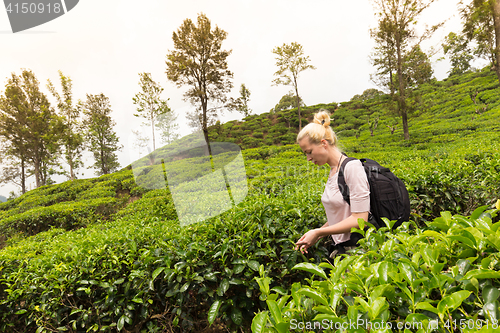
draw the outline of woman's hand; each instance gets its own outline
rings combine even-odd
[[[308,253],[307,249],[315,244],[320,237],[318,233],[317,229],[313,229],[304,234],[299,240],[296,244],[295,250],[299,250],[303,253]]]

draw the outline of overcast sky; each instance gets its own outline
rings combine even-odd
[[[182,113],[194,108],[182,99],[183,91],[168,81],[165,72],[165,55],[173,48],[172,35],[187,17],[196,22],[198,13],[204,12],[213,24],[229,33],[222,47],[233,51],[228,60],[229,68],[234,74],[232,97],[237,97],[239,88],[243,82],[251,92],[250,107],[257,114],[269,111],[291,87],[271,86],[276,66],[272,49],[285,43],[299,42],[317,70],[301,72],[299,79],[299,93],[307,105],[347,101],[353,96],[375,86],[369,79],[374,70],[369,61],[374,45],[369,35],[369,29],[376,27],[375,11],[369,0],[344,1],[334,0],[195,0],[176,1],[155,0],[81,0],[73,9],[57,19],[25,31],[13,34],[5,11],[0,9],[0,36],[2,48],[0,55],[0,94],[4,92],[5,83],[12,72],[20,74],[22,68],[32,69],[47,94],[46,83],[49,78],[60,91],[58,69],[73,80],[73,92],[75,100],[86,98],[86,94],[104,94],[109,97],[117,124],[115,129],[124,147],[118,156],[122,166],[130,165],[129,150],[129,138],[131,131],[141,121],[132,116],[136,109],[131,99],[139,90],[139,72],[151,72],[153,79],[165,87],[163,98],[169,98],[169,105],[178,115],[181,137],[191,132]],[[431,25],[448,19],[446,24],[425,47],[437,46],[450,31],[460,31],[460,20],[457,14],[457,0],[439,0],[426,11],[419,21]],[[435,77],[444,79],[449,68],[447,60],[434,63]],[[222,122],[242,118],[240,114],[232,113],[222,117]],[[15,186],[0,187],[0,195],[7,196]],[[82,170],[85,178],[94,176],[92,170]],[[94,162],[87,155],[87,167]],[[34,180],[30,179],[29,183],[33,188]],[[441,54],[433,58],[435,62]]]

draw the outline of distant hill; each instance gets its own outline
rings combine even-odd
[[[354,96],[350,101],[340,103],[320,104],[301,108],[302,127],[312,121],[314,113],[323,108],[331,112],[333,120],[332,127],[342,141],[347,138],[356,138],[356,141],[368,141],[358,145],[361,147],[371,143],[373,136],[391,145],[415,145],[427,143],[431,140],[436,140],[441,135],[447,135],[446,140],[450,140],[449,134],[463,133],[471,133],[477,130],[495,130],[498,126],[497,116],[500,109],[500,88],[496,74],[487,67],[480,71],[450,77],[441,81],[434,80],[419,87],[408,102],[410,141],[404,143],[401,119],[396,113],[396,107],[389,95],[369,89],[362,94]],[[222,124],[218,123],[208,129],[210,140],[236,143],[243,149],[272,145],[283,145],[295,143],[299,122],[296,108],[272,113],[268,112],[257,115],[250,115],[242,121],[232,121]]]
[[[7,198],[3,196],[0,195],[0,202],[4,202],[7,201]]]

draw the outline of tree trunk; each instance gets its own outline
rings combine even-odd
[[[208,100],[205,98],[201,97],[202,113],[202,129],[205,141],[207,145],[207,148],[206,153],[207,151],[209,157],[212,162],[212,169],[214,172],[214,167],[212,159],[212,155],[209,138],[208,133],[208,123],[207,119],[208,105]]]
[[[495,62],[494,64],[497,77],[500,83],[500,0],[495,0],[492,4],[492,9],[494,25],[495,33]]]
[[[299,132],[300,132],[302,128],[301,123],[301,119],[300,102],[300,98],[298,93],[297,80],[295,76],[294,77],[294,84],[296,93],[297,105],[298,110],[299,126]]]
[[[26,187],[25,170],[25,164],[24,157],[22,157],[21,160],[21,188],[22,194],[26,193]]]
[[[398,104],[399,112],[402,118],[404,138],[405,140],[409,140],[409,132],[407,114],[405,96],[405,86],[403,78],[402,61],[401,50],[400,37],[398,33],[396,36],[397,64],[397,70],[399,85],[399,93]]]
[[[106,166],[105,159],[104,155],[105,155],[104,149],[104,145],[102,142],[101,147],[100,154],[101,166],[101,170],[103,174],[108,174],[107,168]]]
[[[155,141],[154,124],[154,119],[152,114],[151,113],[151,118],[152,134],[152,139],[153,147],[153,151],[155,151]]]
[[[70,164],[69,162],[70,170],[70,178],[72,181],[75,180],[76,177],[74,173],[73,166],[73,161],[71,160]]]
[[[34,166],[35,179],[36,183],[36,188],[40,187],[41,182],[40,171],[41,173],[40,163],[38,159],[36,158],[35,157]]]
[[[75,164],[73,151],[71,151],[71,146],[70,144],[66,144],[67,160],[70,170],[70,180],[72,180],[72,181],[76,179],[76,176],[74,172],[74,164]],[[71,141],[73,140],[71,139],[70,139]],[[70,135],[69,133],[68,135]]]

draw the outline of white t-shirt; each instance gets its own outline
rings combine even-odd
[[[325,186],[325,189],[321,199],[326,212],[328,224],[333,225],[349,217],[352,213],[365,212],[369,212],[370,208],[369,186],[366,174],[360,160],[352,160],[345,165],[344,172],[345,181],[350,190],[350,206],[344,199],[338,187],[338,172],[330,176]],[[331,236],[336,244],[350,240],[351,232],[341,234],[335,234]]]

